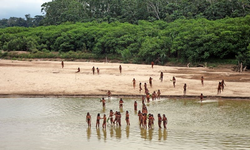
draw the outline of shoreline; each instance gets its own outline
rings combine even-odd
[[[103,97],[107,97],[107,95],[97,94],[96,95],[90,94],[0,94],[0,98],[52,98],[56,97],[57,98],[82,98],[95,97],[99,98]],[[204,96],[203,99],[204,97],[203,101],[207,100],[205,99],[228,100],[250,100],[250,97],[229,96]],[[200,101],[199,96],[193,95],[184,95],[186,96],[180,95],[161,95],[161,98],[165,98],[180,99],[197,99],[197,101]],[[136,98],[141,99],[142,95],[113,95],[110,97],[125,98]]]

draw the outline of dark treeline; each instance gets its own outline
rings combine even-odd
[[[31,14],[27,14],[26,16],[25,14],[25,18],[17,17],[11,17],[8,19],[1,19],[0,22],[0,28],[11,27],[17,26],[22,27],[34,27],[42,25],[42,21],[44,17],[45,16],[37,15],[33,18],[29,15]]]
[[[61,57],[65,53],[75,54],[77,58],[84,58],[86,54],[93,56],[100,56],[104,57],[108,55],[116,56],[118,59],[135,63],[148,63],[153,61],[159,64],[163,64],[173,58],[181,62],[188,62],[195,63],[206,62],[212,59],[232,59],[237,60],[245,65],[250,66],[250,16],[245,17],[231,18],[227,18],[216,20],[208,20],[204,18],[194,19],[178,19],[170,23],[160,20],[152,22],[146,21],[140,21],[136,24],[115,22],[110,23],[104,22],[100,23],[96,21],[84,23],[72,23],[68,22],[60,25],[41,26],[33,28],[17,27],[12,27],[0,29],[0,49],[5,51],[0,53],[2,57],[11,51],[25,51],[29,52],[26,57],[33,57],[37,52],[39,57],[43,57],[39,52],[51,54],[45,57]],[[58,53],[60,55],[54,56],[54,53]]]
[[[32,18],[28,15],[25,16],[25,19],[21,18],[12,17],[8,19],[4,19],[0,20],[0,27],[4,27],[21,26],[27,27],[43,25],[58,25],[65,22],[89,22],[93,21],[102,22],[107,22],[109,23],[117,21],[124,23],[124,22],[128,22],[134,24],[138,24],[139,20],[146,20],[152,22],[152,21],[161,20],[168,22],[172,22],[178,19],[190,19],[205,18],[209,20],[213,20],[220,19],[227,17],[233,18],[236,17],[243,17],[250,13],[250,0],[53,0],[53,1],[44,3],[41,7],[41,11],[46,15],[42,16],[35,16],[35,18]]]

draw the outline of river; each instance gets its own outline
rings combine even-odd
[[[132,149],[154,150],[161,149],[221,149],[250,149],[250,101],[230,100],[205,99],[202,103],[198,100],[174,99],[163,98],[146,104],[149,112],[153,114],[156,120],[153,129],[145,129],[139,127],[137,113],[134,109],[133,104],[135,100],[138,102],[138,108],[141,109],[141,100],[134,98],[123,98],[124,104],[123,109],[119,108],[119,98],[114,97],[106,98],[106,107],[102,107],[100,100],[101,96],[97,98],[0,98],[0,150],[53,150],[57,149],[64,150],[74,150],[91,149],[102,150],[117,149],[121,150]],[[108,124],[106,129],[100,128],[96,130],[95,123],[97,113],[109,115],[110,108],[114,111],[121,111],[122,115],[122,126],[118,127]],[[167,129],[159,129],[157,125],[157,113],[166,114],[168,120]],[[88,111],[92,117],[92,127],[88,128],[85,117]],[[127,110],[130,114],[130,127],[125,124],[125,113]]]

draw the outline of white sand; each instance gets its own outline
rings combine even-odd
[[[187,96],[199,96],[202,92],[204,96],[235,97],[250,97],[250,81],[240,82],[242,79],[250,78],[249,73],[238,73],[234,72],[229,69],[218,69],[177,67],[161,66],[155,65],[152,70],[151,65],[125,64],[120,63],[74,62],[64,62],[65,66],[62,70],[60,61],[34,61],[0,60],[0,94],[3,95],[51,95],[106,95],[108,89],[111,91],[112,95],[128,95],[126,96],[140,95],[144,95],[144,89],[140,94],[138,85],[141,81],[143,89],[143,85],[146,81],[148,85],[150,93],[159,89],[160,89],[163,96],[174,96],[183,95],[183,84],[187,83]],[[217,95],[217,90],[218,82],[222,79],[227,76],[235,75],[236,73],[237,77],[234,82],[225,81],[226,84],[225,89],[221,94]],[[93,66],[100,68],[100,74],[93,75],[91,70]],[[149,77],[153,77],[153,86],[151,89],[148,83]],[[173,76],[176,76],[176,86],[174,89],[171,80]],[[162,83],[159,79],[161,70],[164,72],[164,79]],[[204,86],[201,85],[200,76],[204,74]],[[134,77],[136,80],[136,86],[134,90],[132,83]],[[218,79],[209,79],[213,74],[217,76]],[[119,73],[119,65],[122,65],[122,74]],[[81,70],[81,73],[75,73],[80,66]],[[191,79],[195,76],[200,77],[196,79]],[[184,72],[188,70],[188,74]]]

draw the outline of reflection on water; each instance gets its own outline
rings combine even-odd
[[[140,100],[136,99],[124,99],[124,106],[119,109],[119,98],[111,97],[103,108],[98,98],[19,98],[13,99],[9,98],[5,98],[0,99],[0,149],[14,150],[25,149],[58,149],[62,150],[73,149],[109,149],[113,148],[126,149],[162,149],[167,147],[171,149],[250,149],[249,142],[250,144],[250,101],[205,100],[201,102],[198,100],[177,100],[163,99],[151,102],[147,104],[148,112],[157,116],[158,113],[167,115],[168,121],[167,129],[161,129],[155,124],[152,129],[144,128],[139,127],[139,122],[137,113],[134,109],[133,102],[138,100],[138,108],[142,108]],[[88,128],[85,117],[88,111],[92,117],[91,123],[95,125],[97,113],[108,115],[111,108],[114,111],[120,111],[122,115],[121,127],[112,125],[108,123],[106,129],[100,128],[93,126]],[[130,112],[130,126],[126,126],[125,115],[126,110]]]

